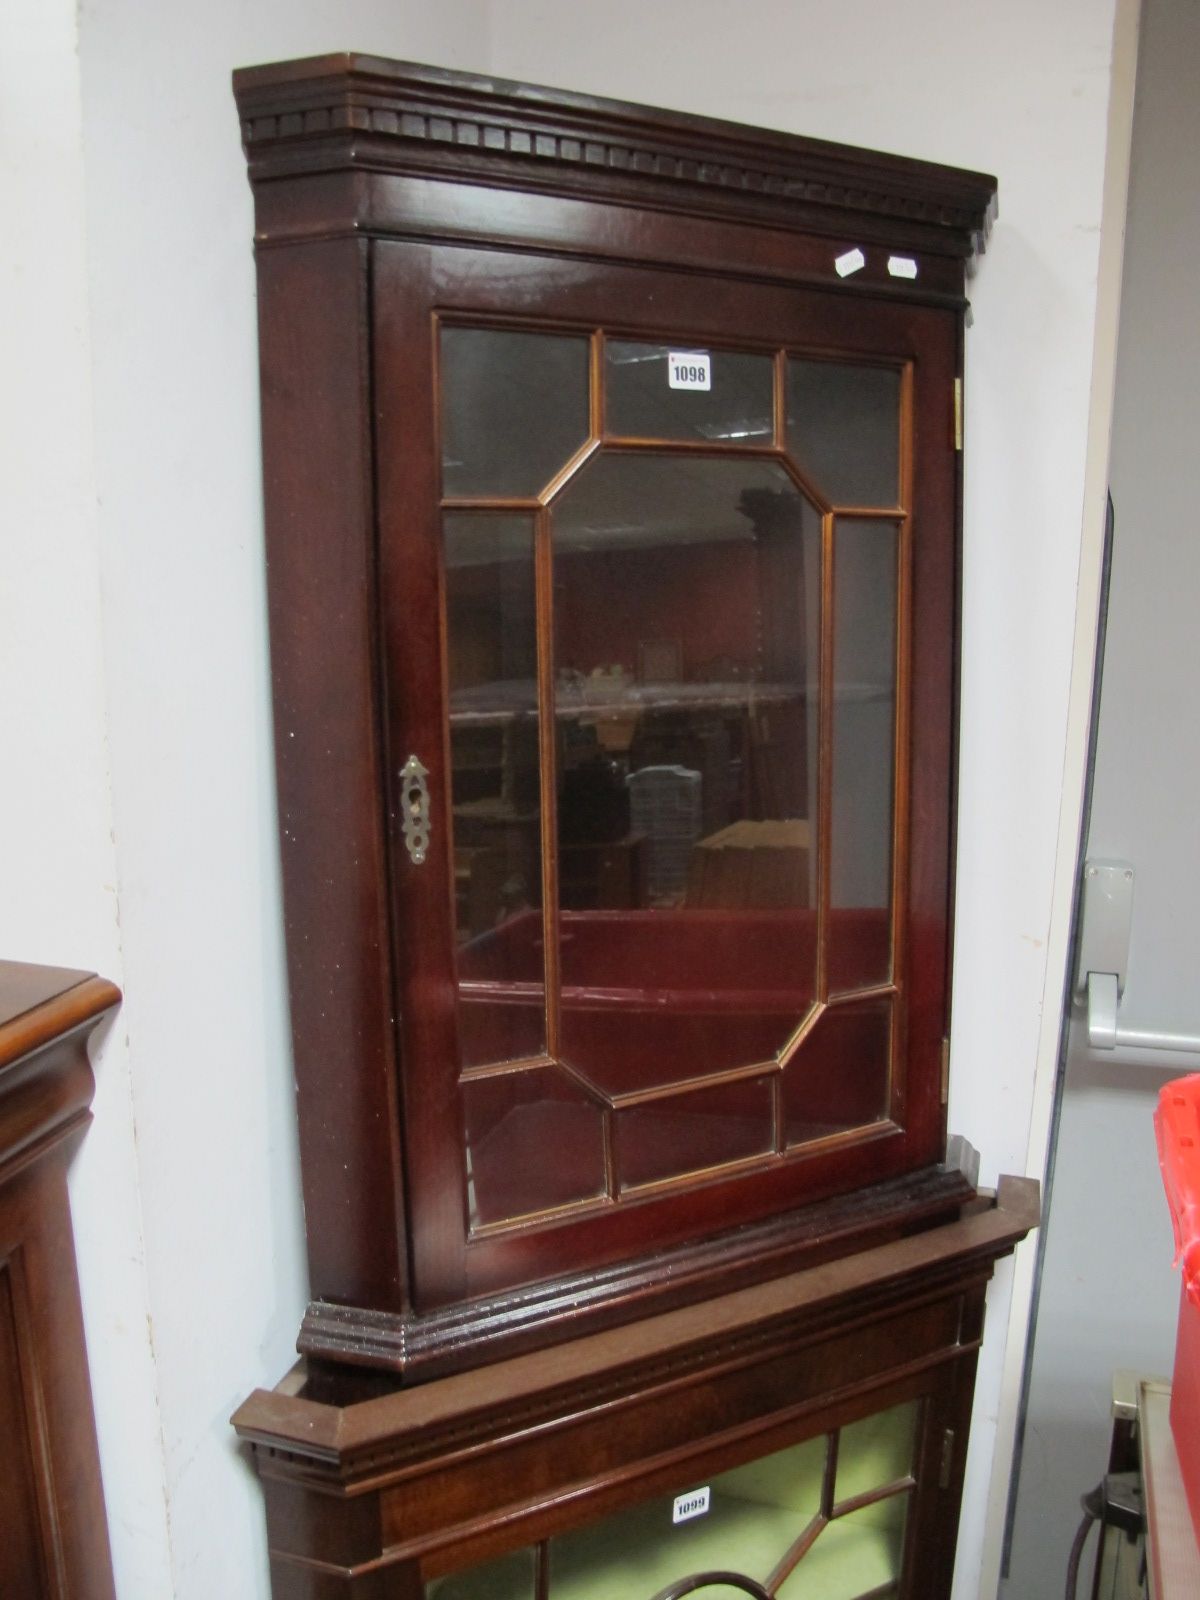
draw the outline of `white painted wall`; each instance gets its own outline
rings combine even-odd
[[[267,1595],[261,1496],[227,1426],[229,1413],[253,1384],[274,1382],[289,1365],[306,1292],[279,918],[263,596],[251,203],[228,76],[234,65],[354,46],[462,66],[484,66],[484,9],[472,0],[431,7],[380,0],[162,6],[125,1],[19,0],[0,9],[0,285],[4,420],[0,432],[4,581],[0,586],[0,744],[8,760],[0,803],[4,845],[0,945],[5,956],[95,968],[123,983],[126,1002],[99,1058],[95,1122],[72,1174],[81,1275],[117,1583],[121,1600]]]
[[[1,335],[13,343],[1,490],[21,598],[3,618],[4,732],[31,777],[5,797],[7,953],[95,966],[124,981],[126,1006],[100,1065],[100,1117],[75,1172],[85,1303],[121,1600],[266,1595],[261,1502],[225,1420],[246,1390],[286,1369],[305,1292],[278,911],[261,558],[251,208],[227,74],[233,65],[352,46],[754,121],[995,171],[1001,180],[1002,218],[974,289],[977,323],[969,339],[963,766],[952,1124],[983,1149],[985,1177],[1023,1167],[1049,919],[1079,555],[1113,1],[846,3],[837,9],[772,0],[614,0],[602,9],[520,0],[405,0],[212,0],[203,8],[85,0],[76,27],[68,0],[17,0],[3,20],[4,142],[5,215],[20,220],[0,245],[0,269],[22,312]],[[981,1391],[964,1521],[961,1597],[975,1591],[1004,1317],[1001,1279]]]
[[[0,7],[0,363],[0,745],[5,755],[0,787],[0,956],[94,970],[123,981],[105,710],[83,189],[84,171],[75,4],[70,0]],[[120,1016],[97,1035],[95,1121],[73,1166],[72,1186],[87,1330],[95,1371],[95,1405],[123,1596],[170,1594],[165,1515],[132,1112],[132,1082],[126,1018]]]
[[[1200,107],[1194,90],[1200,74],[1200,12],[1171,0],[1145,0],[1139,53],[1111,466],[1116,522],[1089,854],[1132,861],[1137,875],[1129,973],[1120,1015],[1123,1026],[1200,1032],[1200,919],[1200,872],[1193,799],[1200,781],[1200,751],[1190,737],[1200,665],[1196,612],[1200,591],[1200,549],[1187,515],[1200,498],[1200,460],[1194,447],[1196,374],[1200,369]],[[1100,1479],[1107,1461],[1112,1371],[1119,1367],[1170,1374],[1180,1285],[1170,1266],[1172,1237],[1150,1122],[1161,1083],[1198,1066],[1196,1057],[1090,1051],[1079,1021],[1072,1025],[1008,1585],[1013,1600],[1058,1600],[1082,1493]]]

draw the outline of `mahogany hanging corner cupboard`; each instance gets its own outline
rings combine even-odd
[[[972,1189],[945,1161],[964,273],[987,230],[996,185],[981,175],[705,119],[349,54],[238,72],[235,84],[256,207],[269,600],[285,911],[312,1295],[299,1346],[309,1357],[425,1379],[751,1284],[956,1217]]]

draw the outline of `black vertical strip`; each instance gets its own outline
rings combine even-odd
[[[549,1600],[550,1592],[550,1568],[549,1541],[542,1541],[534,1548],[534,1600]]]
[[[827,1520],[831,1519],[836,1498],[836,1484],[839,1452],[840,1448],[840,1429],[827,1434],[826,1445],[826,1458],[823,1477],[821,1501],[821,1514]]]

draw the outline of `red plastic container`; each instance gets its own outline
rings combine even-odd
[[[1196,1537],[1200,1544],[1200,1073],[1169,1082],[1161,1091],[1154,1119],[1160,1162],[1175,1234],[1176,1262],[1182,1269],[1181,1301],[1172,1389],[1170,1419]]]

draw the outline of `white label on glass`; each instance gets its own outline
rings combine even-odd
[[[888,258],[888,271],[891,276],[908,279],[916,279],[918,272],[918,263],[914,258],[893,255]]]
[[[668,372],[669,386],[674,389],[711,391],[711,356],[705,352],[684,352],[670,351],[668,355]]]
[[[676,1524],[705,1514],[710,1510],[711,1488],[706,1486],[676,1497],[673,1503],[672,1521]]]
[[[861,249],[854,248],[835,258],[834,266],[838,274],[843,278],[859,271],[866,265],[866,258]]]

